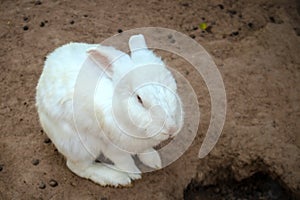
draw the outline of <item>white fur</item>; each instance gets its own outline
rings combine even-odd
[[[181,103],[176,100],[176,84],[173,77],[159,57],[149,50],[148,51],[143,35],[137,35],[130,38],[129,45],[132,52],[130,56],[113,48],[93,44],[73,43],[62,46],[47,56],[44,68],[37,87],[36,104],[41,124],[44,130],[60,152],[66,157],[69,169],[79,176],[90,179],[99,184],[117,186],[130,184],[132,180],[139,179],[141,171],[135,165],[132,155],[136,153],[143,163],[153,168],[162,168],[160,156],[153,148],[162,141],[176,134],[175,129],[180,129],[183,122],[182,115],[178,116],[178,109]],[[137,91],[143,100],[143,106],[139,103],[133,90],[147,75],[142,72],[136,73],[132,70],[146,64],[157,64],[161,66],[155,69],[150,79],[168,87],[167,88],[154,84],[150,84]],[[85,89],[75,91],[78,82],[77,78],[84,63],[87,67],[86,76],[80,87]],[[166,122],[160,134],[148,139],[139,139],[139,137],[147,137],[154,130],[161,125],[166,118]],[[95,162],[95,158],[101,154],[110,159],[114,164],[109,166],[105,164]],[[92,91],[92,80],[96,80],[99,75],[103,76],[96,89]],[[146,126],[149,119],[149,109],[156,104],[158,109],[151,109],[153,124]],[[124,134],[119,128],[119,123],[134,137]],[[132,72],[127,79],[122,82],[122,78],[127,72]],[[124,113],[129,112],[134,125]],[[92,99],[88,99],[91,92],[96,92]],[[108,59],[111,65],[107,69],[105,64]],[[137,124],[146,128],[136,128]],[[95,114],[100,124],[95,120]],[[117,115],[121,121],[116,121]],[[123,84],[118,85],[120,80]],[[163,110],[164,115],[160,115]]]

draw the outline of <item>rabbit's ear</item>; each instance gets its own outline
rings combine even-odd
[[[141,34],[137,35],[134,35],[130,37],[129,42],[129,47],[131,52],[133,52],[140,49],[148,49],[143,35]]]
[[[96,49],[91,49],[87,51],[88,54],[90,59],[98,66],[111,78],[112,78],[113,72],[112,68],[112,64],[110,58]]]

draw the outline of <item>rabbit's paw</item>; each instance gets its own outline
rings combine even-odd
[[[103,186],[112,186],[116,187],[123,186],[130,186],[131,184],[131,178],[127,175],[129,174],[119,171],[115,170],[109,167],[96,163],[91,164],[85,167],[82,167],[77,164],[75,164],[71,162],[67,162],[67,166],[68,166],[70,170],[81,177],[89,179],[96,183],[97,183]]]
[[[128,173],[128,176],[133,180],[141,179],[141,174],[139,173]]]
[[[151,149],[146,152],[141,154],[138,154],[138,158],[140,159],[142,163],[152,168],[156,169],[160,169],[162,166],[162,162],[159,154],[156,150],[152,149]]]

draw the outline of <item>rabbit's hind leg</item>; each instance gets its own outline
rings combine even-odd
[[[69,160],[68,159],[67,164],[67,165],[69,169],[80,177],[89,179],[96,183],[97,183],[103,186],[112,186],[116,187],[121,186],[131,186],[131,180],[127,174],[120,171],[115,170],[104,165],[100,163],[92,162],[94,163],[82,163],[76,162],[76,163]]]

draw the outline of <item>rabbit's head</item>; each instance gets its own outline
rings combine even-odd
[[[89,54],[96,62],[100,62],[103,66],[107,66],[106,71],[107,76],[111,78],[114,88],[112,102],[112,109],[115,121],[117,125],[124,133],[136,139],[153,141],[148,143],[155,144],[174,136],[179,132],[183,124],[183,113],[180,99],[177,93],[177,88],[175,80],[171,73],[165,65],[163,61],[147,48],[143,35],[133,35],[129,41],[129,45],[131,52],[131,56],[117,50],[111,51],[110,47],[101,47],[95,50],[90,50]]]

